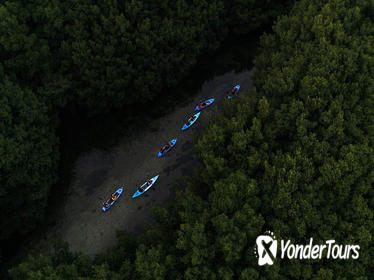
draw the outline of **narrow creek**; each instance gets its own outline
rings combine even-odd
[[[184,96],[184,100],[179,100],[163,115],[149,118],[142,122],[135,121],[136,130],[130,133],[126,130],[134,125],[126,126],[121,120],[111,116],[107,119],[77,125],[71,128],[63,124],[63,140],[62,159],[70,163],[65,167],[70,174],[60,179],[67,186],[60,197],[55,194],[51,198],[47,229],[30,248],[30,252],[39,252],[49,248],[52,240],[60,238],[68,242],[72,251],[79,251],[93,256],[116,244],[116,230],[124,230],[134,233],[140,233],[144,224],[152,223],[151,209],[156,203],[163,205],[171,198],[171,189],[176,180],[181,180],[183,176],[192,174],[198,165],[193,156],[193,142],[198,132],[203,130],[204,124],[219,107],[234,84],[240,84],[242,94],[252,87],[253,59],[257,47],[258,35],[249,38],[228,42],[212,56],[202,60],[196,71],[176,90],[176,95]],[[181,128],[185,120],[194,114],[194,107],[198,103],[212,97],[216,99],[215,103],[202,113],[196,125],[182,133]],[[101,201],[107,198],[120,185],[124,185],[125,191],[115,205],[107,212],[101,213]],[[138,186],[157,174],[161,175],[155,186],[144,195],[136,199],[130,198]],[[156,158],[160,147],[173,138],[179,138],[176,146],[166,157]],[[79,153],[73,154],[76,149]]]

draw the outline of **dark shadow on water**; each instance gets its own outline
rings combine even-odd
[[[185,165],[189,165],[190,163],[194,163],[196,161],[193,155],[192,154],[190,155],[184,155],[177,158],[176,162],[178,166]]]
[[[107,169],[103,169],[99,170],[96,170],[90,173],[87,177],[82,183],[82,184],[86,186],[86,187],[85,191],[86,195],[92,194],[95,190],[97,188],[105,181],[108,171]]]
[[[195,173],[195,169],[193,168],[182,168],[182,174],[185,176],[191,176]],[[191,167],[196,167],[196,164],[195,164]]]
[[[169,173],[177,169],[178,168],[178,164],[172,164],[174,165],[170,165],[165,168],[162,172],[166,173],[167,177],[168,176],[171,174]]]
[[[188,149],[192,149],[193,145],[192,141],[184,141],[186,142],[182,145],[182,149],[184,150]]]

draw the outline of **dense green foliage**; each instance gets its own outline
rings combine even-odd
[[[182,80],[196,64],[198,58],[203,52],[217,48],[222,40],[232,31],[249,32],[273,19],[279,6],[286,8],[291,1],[284,2],[273,0],[274,8],[267,10],[269,4],[261,5],[262,1],[237,1],[233,4],[228,0],[198,1],[173,0],[167,1],[144,0],[122,1],[111,0],[99,1],[86,0],[82,1],[73,0],[65,1],[49,0],[23,1],[11,0],[0,3],[0,78],[1,124],[0,147],[1,154],[0,167],[0,212],[1,242],[13,235],[28,232],[42,221],[50,187],[56,180],[56,169],[58,165],[58,140],[55,136],[60,111],[68,106],[87,115],[101,114],[119,107],[132,113],[142,104],[151,102],[160,97],[171,98],[173,93],[167,90]],[[243,6],[250,9],[234,12],[229,9]],[[255,13],[249,7],[256,7]]]
[[[24,221],[38,220],[44,212],[39,209],[45,207],[49,187],[55,180],[56,145],[57,141],[53,131],[49,125],[49,120],[46,114],[47,108],[30,90],[20,88],[6,78],[0,84],[0,116],[0,126],[1,130],[0,139],[0,157],[1,188],[0,195],[8,199],[2,199],[2,204],[0,208],[1,228],[0,239],[4,239],[14,232],[26,233],[35,226],[31,223],[24,223]],[[14,216],[14,212],[19,214]]]
[[[264,36],[262,40],[262,52],[256,60],[255,89],[237,101],[224,104],[222,112],[210,126],[196,145],[196,153],[203,165],[199,175],[189,181],[186,191],[178,191],[176,200],[167,209],[155,208],[156,226],[144,233],[138,241],[137,248],[121,244],[89,266],[82,266],[81,279],[324,279],[372,279],[374,214],[374,192],[372,187],[374,179],[373,142],[374,106],[374,36],[374,3],[367,1],[329,0],[304,1],[297,3],[289,16],[283,16],[274,27],[274,34]],[[305,243],[312,237],[317,243],[334,238],[339,244],[359,244],[361,248],[359,260],[299,261],[277,260],[273,266],[258,267],[253,251],[256,237],[266,230],[273,230],[279,238]],[[70,279],[61,272],[67,262],[53,263],[50,257],[42,256],[28,261],[11,271],[13,279],[43,279],[52,274],[38,262],[49,262],[46,267],[53,268],[57,279]],[[79,270],[82,257],[75,257],[68,265],[69,269]]]

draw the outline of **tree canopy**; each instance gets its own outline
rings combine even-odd
[[[197,175],[189,179],[186,190],[177,192],[176,199],[166,208],[156,208],[153,213],[157,223],[138,238],[120,233],[118,246],[99,256],[93,261],[81,254],[70,253],[64,244],[58,246],[55,254],[32,257],[9,272],[13,279],[249,279],[371,279],[373,266],[374,194],[372,186],[374,178],[373,143],[373,74],[374,69],[373,48],[373,28],[374,4],[368,1],[328,0],[302,0],[296,4],[289,15],[282,16],[273,27],[273,33],[262,36],[261,53],[256,59],[255,88],[242,97],[224,104],[222,110],[199,140],[195,150],[202,167]],[[120,48],[103,47],[105,40],[110,40],[111,36],[99,38],[106,21],[115,19],[124,24],[124,29],[114,26],[124,36],[131,30],[138,30],[136,39],[130,40],[135,50],[146,54],[136,71],[148,72],[143,65],[153,64],[158,71],[151,71],[141,84],[146,90],[151,88],[161,89],[166,74],[181,61],[194,61],[201,50],[214,45],[214,41],[202,39],[190,49],[189,57],[169,57],[167,53],[157,57],[171,61],[171,65],[158,68],[153,56],[153,44],[162,44],[161,40],[144,38],[138,34],[151,32],[154,21],[153,15],[137,18],[137,12],[153,8],[161,13],[170,7],[134,1],[123,19],[115,10],[102,9],[87,2],[73,7],[72,13],[90,11],[85,24],[79,28],[74,22],[75,16],[68,20],[70,29],[59,54],[73,57],[71,76],[83,76],[77,83],[73,77],[74,89],[82,89],[76,97],[89,107],[97,101],[91,94],[102,94],[108,103],[122,100],[123,96],[110,97],[122,84],[98,82],[110,72],[114,80],[117,72],[110,68],[89,72],[106,60],[95,56],[95,51],[112,55]],[[317,243],[331,238],[342,244],[360,244],[360,257],[356,260],[277,260],[273,266],[259,267],[253,251],[256,237],[270,229],[278,237],[305,244],[312,236]],[[11,77],[5,79],[1,89],[6,93],[3,109],[6,120],[11,121],[6,110],[17,110],[23,105],[11,101],[23,92],[28,95],[23,101],[35,104],[44,96],[14,84]],[[202,29],[190,29],[191,36],[183,39],[190,43],[203,32],[221,34],[220,23],[212,24],[206,16],[191,18],[202,21]],[[226,7],[219,1],[207,3],[199,1],[194,7],[200,12],[206,11],[214,20]],[[23,122],[28,122],[28,128],[43,122],[43,113],[33,112]],[[180,34],[165,31],[179,26],[171,19],[155,28],[167,34]],[[12,125],[11,134],[15,137],[31,137],[21,129],[18,135]],[[178,1],[169,4],[182,10],[186,2]],[[42,144],[41,155],[48,155],[51,149]],[[183,73],[178,71],[170,82],[177,82]],[[77,44],[71,33],[86,39]],[[83,35],[88,31],[97,34],[97,38]],[[132,89],[138,87],[136,80],[131,79]],[[101,92],[89,91],[99,87]],[[54,134],[46,129],[49,138]],[[36,164],[35,169],[46,171]],[[119,63],[129,63],[123,58]]]
[[[302,0],[294,6],[290,14],[279,19],[273,28],[273,33],[262,36],[261,53],[256,60],[255,88],[239,99],[226,102],[215,120],[203,134],[196,146],[196,154],[203,166],[197,175],[189,179],[186,190],[177,192],[176,199],[166,208],[155,208],[154,213],[157,223],[131,244],[136,244],[136,248],[123,247],[123,243],[96,259],[96,263],[84,266],[91,274],[75,274],[85,279],[242,279],[371,279],[373,263],[373,218],[374,194],[372,186],[374,178],[373,145],[373,42],[374,4],[366,1],[328,0]],[[256,237],[270,229],[280,238],[305,244],[312,236],[316,242],[333,239],[342,244],[360,244],[360,259],[315,261],[302,260],[277,260],[273,266],[259,267],[253,251]],[[30,259],[11,271],[12,279],[38,279],[31,272],[47,278],[51,274],[36,262],[50,262],[51,255]],[[63,267],[64,262],[46,265],[54,268],[54,273]],[[79,267],[79,256],[71,262]],[[60,279],[69,279],[59,272]]]

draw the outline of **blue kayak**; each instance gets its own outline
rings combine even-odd
[[[215,100],[216,99],[212,98],[210,99],[209,99],[199,104],[195,107],[195,111],[200,111],[211,105]]]
[[[146,182],[136,191],[132,197],[133,198],[137,197],[145,193],[148,189],[152,187],[156,181],[158,179],[159,175],[157,175]]]
[[[111,198],[106,201],[103,206],[102,209],[103,212],[107,211],[118,199],[122,193],[124,189],[122,186],[121,188],[119,188],[116,192],[112,194],[112,196],[116,196],[114,200],[111,199]]]
[[[235,85],[237,86],[234,86],[230,94],[232,95],[228,95],[228,97],[226,98],[230,99],[234,97],[234,95],[237,95],[240,89],[240,85]]]
[[[160,150],[158,154],[158,157],[162,157],[163,156],[171,150],[171,148],[173,148],[177,141],[177,138],[173,139]]]
[[[187,122],[188,123],[185,123],[181,129],[184,130],[188,129],[190,127],[195,123],[198,118],[200,114],[200,112],[196,114],[190,118],[189,119]]]

